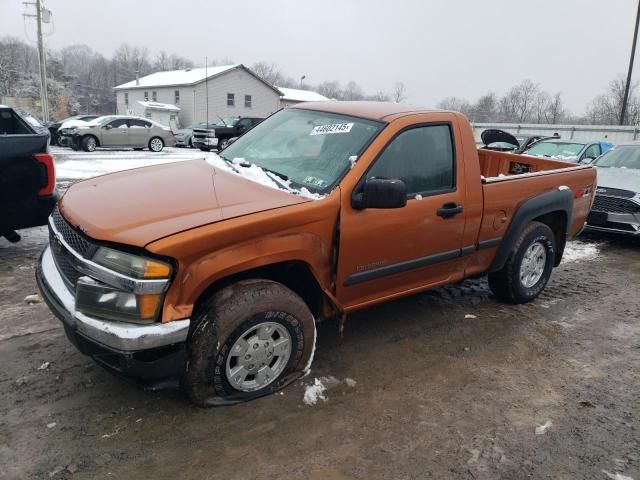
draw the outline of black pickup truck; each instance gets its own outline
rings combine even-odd
[[[0,235],[12,242],[19,241],[20,237],[15,230],[37,226],[45,224],[59,197],[55,184],[55,169],[52,155],[48,151],[49,136],[47,131],[31,125],[30,121],[11,108],[0,105]]]
[[[230,117],[226,118],[221,118],[219,122],[206,128],[193,128],[192,143],[194,147],[199,148],[204,151],[209,151],[215,148],[219,151],[225,148],[231,138],[239,137],[264,120],[263,118],[247,117]]]

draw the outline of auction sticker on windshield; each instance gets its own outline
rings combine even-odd
[[[313,128],[309,135],[319,135],[341,133],[346,133],[350,132],[354,124],[355,123],[340,123],[338,124],[320,125]]]

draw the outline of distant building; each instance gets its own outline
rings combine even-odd
[[[275,87],[283,93],[280,103],[283,108],[304,102],[329,101],[330,99],[318,93],[312,91],[280,87]]]
[[[280,98],[282,94],[278,89],[260,78],[242,64],[204,68],[188,68],[174,71],[158,72],[115,87],[118,115],[133,111],[137,102],[146,102],[172,105],[179,108],[178,118],[182,127],[207,120],[207,89],[208,91],[208,113],[209,121],[217,121],[219,117],[240,116],[265,117],[280,109]]]

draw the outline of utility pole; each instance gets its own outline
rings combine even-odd
[[[33,5],[36,7],[36,14],[22,14],[26,17],[35,17],[37,25],[37,37],[38,53],[41,87],[41,93],[40,98],[43,121],[47,122],[49,119],[49,108],[47,86],[46,61],[42,31],[43,11],[45,15],[44,23],[49,23],[51,14],[50,11],[44,9],[42,2],[44,0],[37,0],[34,2],[23,2],[24,6]]]
[[[639,0],[636,18],[634,34],[632,45],[631,55],[629,63],[628,72],[625,88],[623,100],[619,121],[619,125],[623,125],[625,121],[628,100],[630,89],[630,85],[632,76],[633,66],[635,55],[636,45],[638,33],[638,29],[640,21],[640,0]]]

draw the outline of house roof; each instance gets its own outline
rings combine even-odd
[[[322,101],[326,101],[330,100],[330,99],[318,93],[317,92],[290,88],[276,87],[283,93],[282,100],[289,101],[305,102]]]
[[[157,72],[140,78],[138,83],[134,80],[114,87],[114,90],[137,89],[159,87],[180,86],[193,85],[218,76],[236,69],[242,69],[259,80],[280,95],[283,95],[277,88],[262,79],[249,69],[241,64],[232,65],[192,68],[171,71]]]
[[[157,110],[163,110],[176,112],[180,111],[180,108],[174,105],[162,103],[145,101],[138,101],[137,103],[146,108]]]

